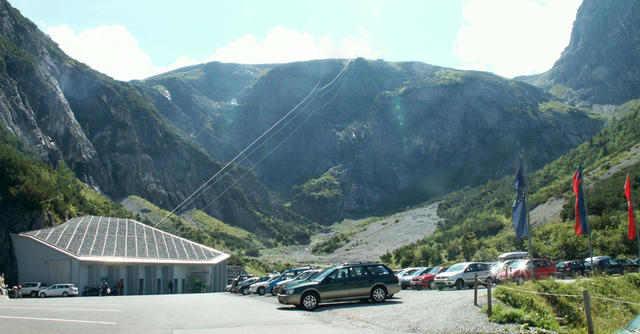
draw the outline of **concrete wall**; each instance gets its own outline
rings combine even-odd
[[[36,281],[50,283],[48,284],[75,282],[79,275],[79,262],[65,254],[64,254],[33,240],[15,235],[11,235],[18,265],[18,276],[19,282]],[[64,270],[69,270],[68,274],[59,272],[61,268],[67,268]],[[61,279],[66,280],[68,282],[56,281]]]

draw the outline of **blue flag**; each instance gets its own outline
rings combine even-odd
[[[526,236],[528,232],[528,225],[526,219],[527,212],[526,211],[526,189],[524,177],[523,172],[523,157],[521,156],[519,168],[516,174],[516,179],[514,184],[516,189],[516,196],[513,204],[512,211],[513,221],[516,238],[522,238]]]

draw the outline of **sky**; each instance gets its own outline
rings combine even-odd
[[[393,61],[418,61],[451,68],[487,71],[509,78],[543,72],[551,68],[569,42],[572,26],[581,0],[266,0],[172,0],[9,0],[11,4],[52,38],[68,55],[118,80],[142,79],[185,66],[213,61],[250,64],[279,63],[315,59],[360,57]]]

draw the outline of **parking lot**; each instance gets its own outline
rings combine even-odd
[[[281,333],[285,331],[312,333],[422,333],[464,332],[485,333],[504,331],[505,327],[487,322],[485,317],[473,303],[473,290],[418,291],[409,290],[398,293],[396,297],[381,304],[361,303],[339,303],[323,305],[313,312],[302,311],[290,306],[280,305],[275,297],[254,295],[244,296],[225,293],[202,294],[99,297],[85,297],[34,299],[29,298],[0,301],[0,332],[5,333],[171,333]],[[483,289],[480,295],[486,295]]]

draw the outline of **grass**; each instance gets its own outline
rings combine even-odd
[[[616,300],[637,303],[640,299],[640,276],[634,273],[618,277],[596,277],[589,279],[579,279],[571,283],[563,283],[546,280],[542,281],[528,282],[521,286],[508,285],[496,288],[495,297],[504,304],[495,306],[490,320],[499,323],[513,323],[555,331],[561,333],[586,333],[582,291],[586,289],[591,294],[592,315],[596,333],[612,333],[622,328],[631,320],[640,313],[640,305],[611,301]],[[533,294],[525,291],[533,291],[550,295]],[[559,295],[575,295],[579,297],[557,296]],[[597,297],[609,298],[613,300],[605,300]]]

